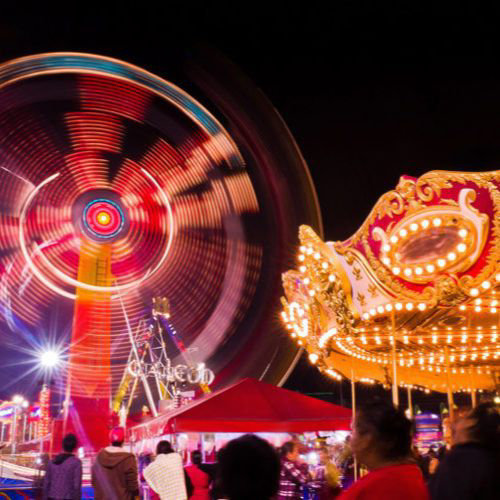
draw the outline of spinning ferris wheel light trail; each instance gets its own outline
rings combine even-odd
[[[101,446],[106,438],[112,395],[116,395],[133,346],[128,332],[137,330],[154,297],[167,295],[177,335],[169,335],[169,318],[158,318],[163,327],[159,343],[166,343],[172,369],[178,366],[178,379],[197,378],[187,367],[209,366],[216,373],[215,385],[223,385],[243,376],[259,376],[264,370],[269,381],[282,382],[298,352],[267,332],[275,325],[273,308],[279,300],[278,274],[298,221],[320,227],[317,205],[305,165],[286,129],[268,133],[241,108],[231,110],[214,101],[213,108],[225,119],[226,129],[215,116],[179,87],[138,67],[113,59],[89,54],[55,53],[26,57],[0,64],[0,258],[2,318],[13,345],[21,327],[37,335],[56,305],[62,318],[71,318],[71,339],[56,339],[68,356],[65,384],[67,428],[77,428],[90,449]],[[159,383],[172,377],[166,362]],[[274,115],[261,114],[268,124]]]

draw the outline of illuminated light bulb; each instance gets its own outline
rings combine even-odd
[[[430,224],[428,220],[426,219],[425,219],[421,221],[421,225],[423,229],[426,229],[429,225]]]
[[[414,310],[413,309],[413,304],[411,303],[407,303],[406,306],[405,306],[408,311]]]
[[[299,250],[301,253],[305,253],[306,252],[306,248],[305,246],[301,246],[300,245]]]
[[[370,316],[369,315],[368,313],[364,313],[363,315],[363,319],[368,320]]]
[[[475,312],[481,312],[481,306],[475,306]]]
[[[303,265],[299,267],[299,271],[302,273],[306,272],[307,269],[306,266]]]
[[[435,227],[439,227],[442,223],[441,219],[440,218],[437,218],[433,219],[433,224]]]
[[[491,285],[492,284],[488,281],[484,281],[481,285],[484,290],[486,290],[490,289]]]
[[[392,304],[386,304],[385,308],[388,312],[392,311],[393,307]]]
[[[493,306],[490,310],[491,313],[496,313],[497,311],[498,310],[494,307]]]
[[[404,274],[407,276],[411,276],[412,274],[412,270],[411,268],[407,268],[404,270]]]
[[[335,275],[331,274],[329,276],[329,280],[330,282],[334,282],[335,280]]]
[[[327,262],[323,262],[322,264],[322,268],[326,270],[328,268],[328,264]]]
[[[391,262],[389,258],[388,257],[384,257],[383,259],[382,257],[382,261],[384,265],[389,266]]]
[[[310,255],[314,252],[313,251],[312,247],[308,247],[307,250],[307,254]]]
[[[433,273],[435,269],[435,266],[431,264],[430,264],[426,266],[426,269],[428,273]]]
[[[400,269],[399,267],[393,267],[392,272],[394,273],[392,274],[399,275],[401,270]]]
[[[396,310],[400,311],[401,310],[403,309],[403,305],[400,303],[396,303],[395,306]]]
[[[448,260],[453,261],[456,259],[456,254],[453,252],[449,252],[447,256]]]
[[[471,288],[469,292],[470,295],[473,296],[477,296],[479,294],[479,290],[476,288]]]
[[[432,343],[437,343],[437,337],[438,336],[434,335],[432,337]]]
[[[382,314],[384,311],[384,307],[382,306],[378,306],[377,308],[377,312],[380,314]]]
[[[303,283],[307,285],[310,283],[310,280],[307,276],[305,279],[304,277]]]
[[[465,229],[460,229],[458,233],[461,238],[465,238],[467,235],[467,230]]]
[[[480,298],[476,298],[478,299],[474,299],[476,300],[474,301],[476,305],[480,305],[482,303],[482,299]]]
[[[417,267],[415,270],[415,274],[420,275],[423,273],[423,269],[421,267]]]
[[[417,231],[418,227],[418,224],[414,223],[410,224],[410,229],[413,231]]]
[[[459,308],[461,310],[465,310],[466,308],[466,306],[464,305],[460,305]]]
[[[497,273],[495,277],[496,281],[499,281],[500,283],[500,273]]]
[[[496,300],[492,300],[490,304],[491,307],[496,307],[498,305],[498,301],[495,299]]]
[[[457,245],[457,248],[458,252],[463,253],[466,251],[467,247],[464,243],[461,243]]]
[[[309,294],[312,298],[315,294],[316,293],[315,290],[311,290],[310,289]]]
[[[311,363],[315,364],[317,361],[319,357],[318,354],[314,353],[312,353],[309,355],[309,359]]]
[[[382,248],[383,251],[385,252],[389,252],[391,248],[392,247],[388,244],[384,244]]]
[[[399,232],[400,236],[404,238],[405,237],[407,236],[407,230],[405,229],[401,229]]]
[[[298,344],[301,345],[303,344],[302,340],[298,340]]]
[[[403,338],[404,339],[404,343],[407,344],[409,343],[408,336],[405,335]]]
[[[443,259],[438,259],[437,263],[439,267],[444,267],[446,265],[446,261]]]
[[[451,343],[452,341],[452,336],[450,335],[448,335],[447,339],[447,343]]]
[[[420,303],[418,304],[418,308],[420,311],[424,311],[426,308],[427,307],[425,303]]]
[[[371,316],[374,316],[376,314],[376,310],[372,308],[369,312]]]
[[[319,252],[317,252],[314,254],[314,258],[317,260],[320,259],[321,255]]]
[[[299,261],[303,261],[305,260],[305,256],[303,254],[299,254],[298,259]]]
[[[390,238],[391,243],[395,244],[396,242],[397,244],[398,238],[398,237],[394,235]]]
[[[40,364],[45,368],[53,368],[57,366],[60,362],[60,354],[56,351],[52,350],[48,350],[41,353],[39,359],[40,357]]]

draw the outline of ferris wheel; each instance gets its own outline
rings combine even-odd
[[[10,61],[0,66],[0,257],[2,318],[11,347],[19,330],[40,331],[56,306],[72,332],[66,343],[72,366],[72,390],[75,396],[109,398],[110,388],[117,389],[131,350],[129,333],[148,315],[152,297],[167,296],[171,306],[171,322],[194,363],[205,363],[216,373],[215,387],[249,375],[282,382],[298,351],[269,330],[280,328],[275,316],[279,294],[279,273],[286,268],[288,246],[300,221],[322,228],[312,185],[303,161],[289,133],[262,97],[256,98],[260,108],[245,109],[248,103],[227,99],[232,90],[198,82],[213,112],[174,84],[136,66],[107,57],[76,53],[49,53]],[[182,350],[172,347],[178,358],[183,356]],[[268,130],[258,129],[265,120]]]

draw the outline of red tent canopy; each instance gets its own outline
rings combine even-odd
[[[352,410],[252,379],[248,378],[204,397],[185,406],[130,429],[130,436],[135,441],[146,438],[180,432],[290,432],[297,433],[324,430],[349,430],[352,416]]]

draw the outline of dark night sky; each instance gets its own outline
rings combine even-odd
[[[309,166],[319,197],[327,240],[346,239],[358,228],[379,196],[396,185],[400,174],[417,176],[431,169],[458,170],[479,170],[498,169],[500,162],[500,80],[499,7],[449,7],[439,2],[429,8],[421,2],[337,2],[301,2],[297,7],[288,2],[267,2],[265,10],[249,2],[223,7],[210,2],[200,6],[171,8],[165,1],[161,7],[152,2],[102,2],[98,9],[84,4],[62,11],[44,5],[21,12],[3,13],[0,19],[0,60],[47,50],[82,50],[118,57],[147,68],[167,78],[177,71],[179,61],[189,56],[191,48],[199,44],[212,46],[227,56],[269,97],[290,128]],[[313,370],[301,362],[286,386],[306,391],[335,391],[334,400],[340,401],[339,385],[320,380]],[[343,401],[349,389],[344,387]]]

